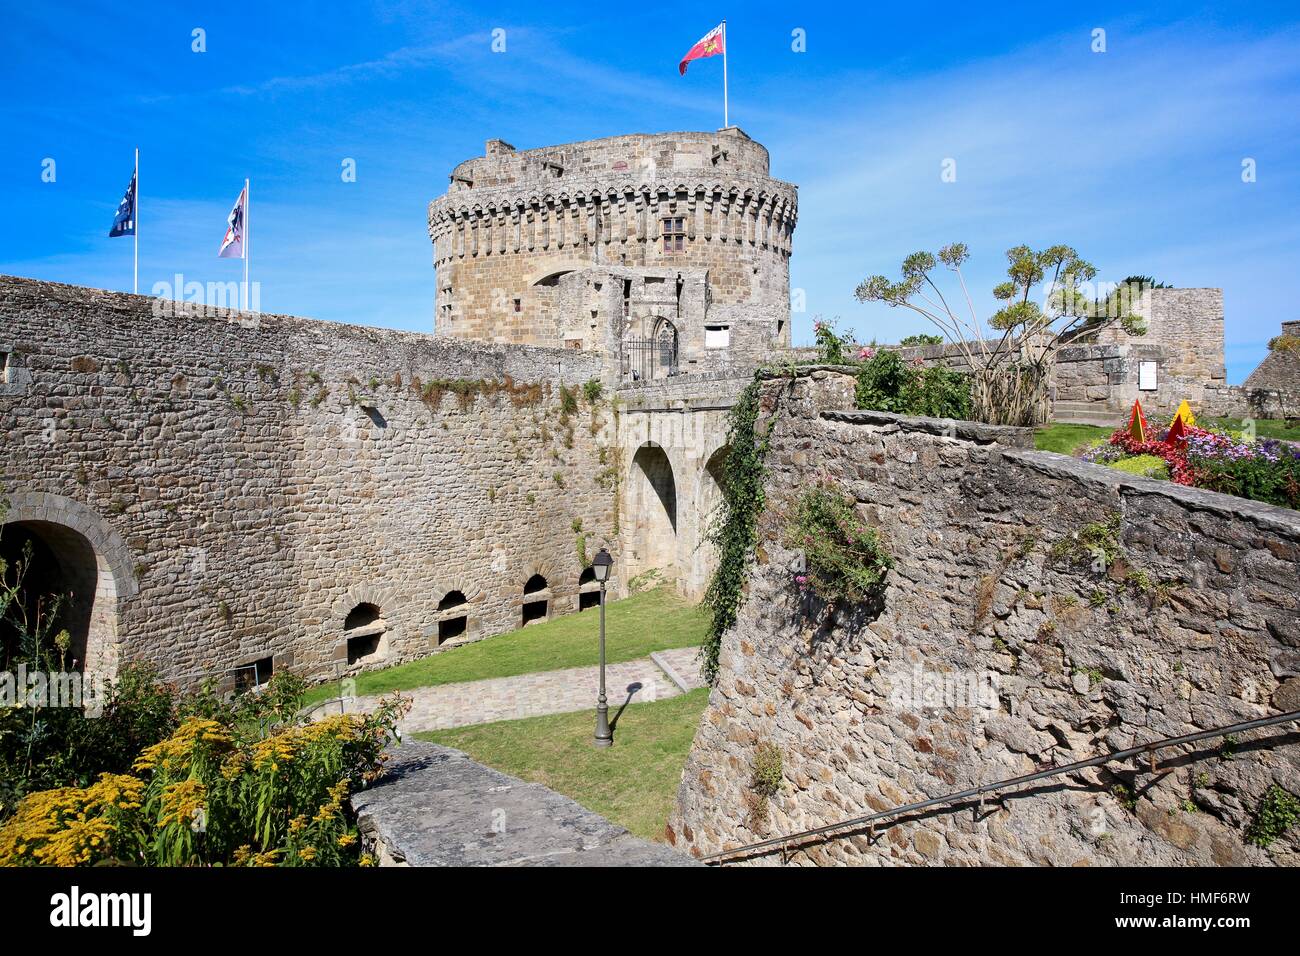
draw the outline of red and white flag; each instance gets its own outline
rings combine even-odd
[[[719,24],[690,48],[679,64],[679,74],[684,75],[687,71],[688,63],[695,59],[709,57],[725,53],[725,24]]]
[[[245,258],[245,228],[247,213],[247,185],[241,192],[228,217],[228,226],[222,241],[218,256],[228,258]]]

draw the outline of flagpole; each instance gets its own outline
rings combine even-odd
[[[725,18],[722,22],[723,55],[724,63],[723,67],[724,73],[724,129],[729,127],[728,85],[727,72],[727,45],[726,22]]]
[[[244,239],[244,311],[249,311],[249,261],[251,253],[251,196],[250,181],[247,177],[245,182]]]
[[[138,294],[138,251],[139,229],[140,190],[139,177],[139,151],[138,146],[135,150],[135,171],[134,176],[135,184],[134,211],[133,209],[134,224],[133,234],[134,240],[133,292],[133,294]]]

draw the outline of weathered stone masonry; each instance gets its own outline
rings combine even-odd
[[[1285,509],[1126,475],[1061,456],[993,443],[973,425],[951,438],[921,430],[937,423],[827,410],[851,407],[852,380],[834,373],[817,372],[767,386],[764,406],[779,415],[770,454],[769,513],[741,621],[723,640],[721,673],[684,771],[669,836],[680,846],[702,854],[885,809],[1173,735],[1300,708],[1300,516]],[[1081,773],[990,802],[979,819],[971,807],[941,809],[881,827],[874,843],[864,831],[789,851],[794,864],[1293,864],[1300,860],[1300,836],[1293,829],[1266,852],[1242,841],[1259,800],[1272,782],[1300,793],[1300,735],[1286,725],[1246,735],[1226,758],[1212,741],[1187,754],[1166,753],[1155,776],[1142,766]],[[802,600],[792,582],[794,554],[780,544],[780,512],[819,474],[835,482],[880,529],[896,561],[878,619],[841,614],[832,626],[816,604]],[[767,740],[782,752],[784,775],[765,825],[751,814],[750,769],[758,743]],[[1114,560],[1101,572],[1072,535],[1103,524],[1119,514]],[[992,710],[957,693],[987,683],[997,689]],[[780,851],[756,862],[779,863]]]
[[[156,316],[148,298],[0,277],[0,336],[7,346],[7,384],[0,396],[0,495],[9,501],[5,539],[31,533],[79,578],[99,581],[84,659],[111,670],[119,658],[155,661],[168,677],[189,680],[263,660],[315,677],[420,656],[443,645],[518,627],[528,581],[546,584],[526,601],[546,616],[576,607],[582,565],[574,525],[579,521],[590,553],[613,540],[615,487],[607,472],[614,442],[608,401],[563,415],[558,391],[603,375],[597,356],[560,350],[494,346],[271,315],[240,314]]]

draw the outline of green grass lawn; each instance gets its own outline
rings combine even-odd
[[[1289,428],[1284,420],[1255,419],[1254,423],[1257,437],[1280,439],[1291,441],[1300,441],[1300,423]],[[1218,427],[1234,431],[1241,431],[1243,427],[1242,419],[1206,419],[1206,424],[1213,427]]]
[[[647,839],[661,840],[699,719],[708,701],[708,689],[701,689],[663,701],[629,705],[617,716],[614,747],[601,750],[592,746],[595,709],[591,710],[414,734],[418,738],[462,750],[480,762],[517,777],[545,785]]]
[[[1076,424],[1057,424],[1037,429],[1035,436],[1035,445],[1037,449],[1071,455],[1081,446],[1107,437],[1114,431],[1114,427]]]
[[[595,609],[569,614],[400,665],[357,675],[357,694],[372,695],[407,689],[598,664],[599,611]],[[701,644],[707,623],[704,612],[683,600],[669,586],[607,603],[607,662],[614,663],[643,658],[653,651]],[[336,682],[313,688],[306,698],[309,705],[339,695]]]

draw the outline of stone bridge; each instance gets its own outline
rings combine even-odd
[[[752,379],[752,374],[716,373],[628,387],[619,390],[618,436],[620,479],[620,539],[627,582],[654,569],[677,582],[678,589],[690,600],[700,599],[707,585],[716,554],[706,540],[709,524],[721,504],[728,449],[726,439],[728,414],[742,388]]]

